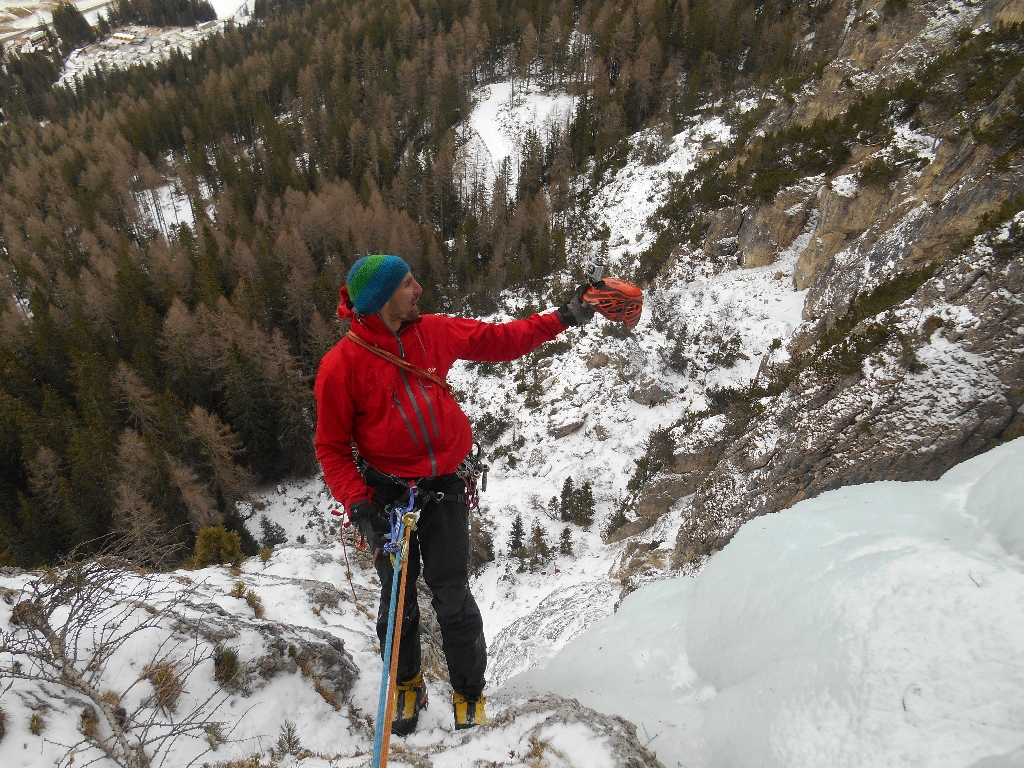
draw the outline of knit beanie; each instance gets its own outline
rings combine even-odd
[[[354,263],[347,276],[348,293],[355,309],[359,314],[370,315],[378,313],[392,296],[410,271],[409,265],[400,257],[393,255],[372,255],[361,258]]]

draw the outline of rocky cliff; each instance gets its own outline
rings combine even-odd
[[[677,452],[670,466],[646,485],[636,501],[640,519],[687,495],[672,564],[682,568],[723,546],[743,521],[840,486],[879,480],[933,479],[954,465],[1024,431],[1024,209],[1021,124],[1024,2],[1003,0],[980,3],[890,3],[851,4],[831,62],[793,98],[780,99],[754,130],[752,148],[722,165],[723,173],[755,162],[757,138],[801,128],[835,131],[834,143],[844,145],[843,160],[827,172],[806,175],[771,197],[706,212],[706,235],[700,247],[706,257],[750,267],[766,266],[788,249],[800,250],[793,276],[795,290],[806,290],[802,323],[784,349],[767,357],[750,388],[720,393],[709,419],[685,420],[673,431]]]

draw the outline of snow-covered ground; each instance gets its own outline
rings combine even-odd
[[[642,587],[624,600],[617,614],[593,625],[548,661],[490,693],[491,726],[455,734],[445,684],[430,680],[431,701],[414,736],[394,741],[393,765],[553,765],[589,768],[619,764],[600,716],[571,711],[569,700],[527,699],[534,692],[553,691],[606,714],[621,714],[638,724],[637,736],[665,766],[958,766],[980,768],[1020,766],[1024,751],[1024,490],[1024,438],[964,463],[934,482],[870,484],[829,492],[778,514],[751,520],[696,578],[681,577]],[[132,734],[148,722],[151,735],[199,708],[202,728],[162,745],[167,768],[248,758],[318,768],[366,765],[373,737],[366,716],[375,711],[381,666],[373,633],[374,577],[368,558],[355,556],[351,586],[341,545],[294,546],[277,549],[266,563],[251,558],[232,574],[224,566],[166,575],[123,574],[115,579],[104,611],[122,611],[106,638],[145,624],[131,642],[97,665],[87,664],[106,614],[100,610],[77,646],[78,671],[95,674],[94,687],[126,710]],[[83,730],[106,737],[111,729],[82,715],[90,702],[60,684],[12,679],[0,695],[5,734],[0,741],[0,765],[35,767],[94,761],[99,753],[83,741]],[[10,571],[1,574],[0,630],[16,639],[26,637],[28,584],[47,589],[53,582]],[[154,673],[161,660],[178,659],[179,690],[174,706],[160,710]],[[236,652],[240,671],[234,684],[218,687],[214,656],[225,649]],[[521,610],[518,595],[492,607],[492,614]],[[566,618],[576,617],[586,606],[567,603]],[[50,620],[59,626],[68,616],[58,609]],[[177,596],[178,607],[161,612]],[[21,671],[34,668],[23,656]]]
[[[184,225],[194,228],[194,216],[191,204],[181,187],[180,183],[168,183],[154,189],[140,191],[133,194],[139,211],[146,225],[163,233],[166,238],[170,238],[175,230]]]
[[[473,188],[480,184],[489,195],[504,160],[508,157],[510,192],[514,190],[517,183],[527,131],[533,129],[543,146],[548,142],[553,127],[559,126],[564,133],[573,115],[574,99],[564,92],[550,93],[520,81],[495,83],[482,87],[475,95],[475,104],[470,116],[460,127],[459,173],[462,190],[467,197]]]

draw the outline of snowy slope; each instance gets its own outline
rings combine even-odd
[[[509,162],[509,180],[513,191],[518,181],[519,168],[522,160],[523,142],[528,130],[534,130],[542,144],[547,144],[553,127],[558,126],[564,131],[572,118],[574,105],[573,98],[563,92],[551,93],[527,86],[521,82],[497,82],[478,89],[474,96],[474,107],[469,117],[458,127],[461,144],[458,157],[462,192],[467,196],[473,188],[479,184],[489,193],[506,157]]]
[[[483,761],[505,765],[614,766],[623,764],[681,766],[1019,766],[1024,742],[1024,527],[1023,440],[1017,440],[955,468],[937,482],[871,484],[829,492],[784,512],[750,521],[698,576],[660,581],[631,593],[615,616],[595,624],[547,662],[490,693],[492,725],[464,735],[453,732],[446,685],[430,679],[431,703],[413,737],[396,741],[392,765],[461,766]],[[115,696],[130,714],[133,733],[149,718],[152,730],[183,721],[194,707],[203,710],[205,728],[166,743],[157,764],[183,767],[196,757],[209,764],[257,756],[260,765],[364,766],[373,739],[367,717],[375,711],[380,665],[372,629],[373,573],[367,557],[353,552],[353,582],[346,579],[345,553],[337,543],[324,548],[281,548],[264,564],[254,557],[233,574],[223,567],[164,575],[114,574],[108,608],[124,613],[107,634],[148,622],[144,632],[97,667],[96,689]],[[101,757],[84,741],[86,698],[59,684],[12,680],[0,697],[6,734],[0,741],[0,765],[9,766],[68,765]],[[24,638],[27,591],[39,575],[8,571],[1,575],[0,630]],[[161,654],[177,660],[182,689],[173,712],[158,712],[148,671]],[[234,682],[217,686],[213,656],[224,647],[236,651],[241,669]],[[99,613],[78,648],[80,671],[103,623]],[[628,725],[605,715],[621,714],[638,723],[635,740]],[[657,752],[658,764],[636,741]]]
[[[489,372],[458,362],[448,379],[464,395],[463,408],[474,422],[488,414],[505,419],[511,426],[486,449],[491,468],[488,491],[481,496],[481,515],[493,526],[497,560],[482,569],[472,586],[482,610],[490,653],[488,680],[495,685],[553,654],[593,622],[610,615],[624,587],[617,569],[623,545],[606,546],[600,536],[608,518],[627,495],[626,485],[651,431],[671,426],[686,413],[704,410],[707,387],[744,386],[753,378],[775,338],[784,344],[798,325],[805,292],[793,291],[793,267],[811,232],[807,232],[770,267],[724,270],[699,260],[681,259],[670,276],[647,293],[643,319],[629,338],[616,338],[601,318],[562,335],[572,343],[571,349],[542,359],[535,365],[528,359]],[[667,143],[666,159],[650,165],[639,151],[596,191],[592,217],[610,228],[607,274],[631,268],[644,239],[652,236],[647,220],[667,194],[669,180],[690,170],[708,141],[729,142],[732,133],[720,116],[697,121]],[[554,546],[565,523],[550,514],[548,505],[570,475],[577,487],[587,480],[593,484],[597,515],[589,531],[570,524],[575,556],[556,556],[542,571],[518,573],[518,561],[507,557],[508,532],[519,513],[528,531],[538,520]],[[251,533],[260,540],[262,516],[284,528],[290,542],[323,543],[332,538],[329,511],[337,507],[320,479],[282,485],[259,497],[248,514]],[[490,98],[481,97],[467,122],[495,151],[488,164],[510,149],[508,125],[518,126],[544,114],[559,114],[560,97],[524,91],[508,104],[509,83],[489,85]],[[680,519],[669,514],[640,538],[668,557]],[[682,375],[665,366],[674,343],[665,333],[670,326],[685,326],[690,333],[683,349],[692,362]],[[509,311],[485,319],[502,321],[536,297],[507,292],[502,297]],[[738,355],[726,365],[710,356],[718,342],[735,338]],[[526,382],[537,380],[543,393],[529,406],[513,378],[518,371]],[[580,280],[581,255],[561,279],[571,286]],[[664,568],[645,577],[645,581],[670,574]],[[710,419],[703,428],[716,429],[717,422]],[[491,114],[499,107],[504,123]]]

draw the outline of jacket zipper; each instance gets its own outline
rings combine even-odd
[[[436,476],[437,472],[437,467],[436,460],[424,419],[409,382],[407,374],[404,369],[400,369],[402,380],[416,416],[425,441],[431,466],[431,477]],[[402,342],[397,333],[392,332],[395,336],[398,343],[399,358],[405,359],[404,348]],[[427,401],[429,406],[429,398]]]
[[[435,437],[440,437],[434,412],[430,398],[422,380],[420,380],[419,385],[427,405]]]
[[[393,392],[393,398],[396,406],[413,440],[414,444],[418,444],[418,440],[415,434],[411,424],[404,410],[401,405],[396,392]]]

